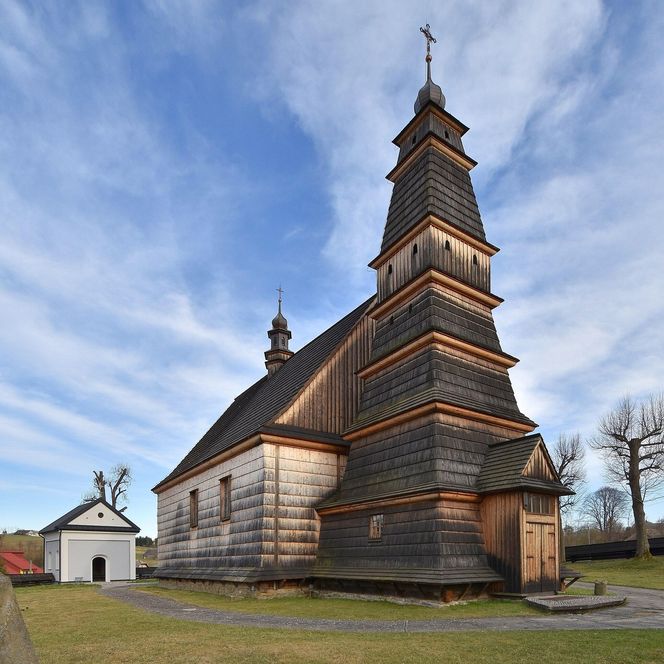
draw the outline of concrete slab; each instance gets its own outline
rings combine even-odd
[[[532,596],[525,599],[526,603],[536,608],[552,612],[568,612],[585,611],[618,606],[622,605],[626,600],[626,596],[564,595],[554,595],[552,596]]]

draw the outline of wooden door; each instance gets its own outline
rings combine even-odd
[[[555,524],[526,521],[525,554],[525,592],[548,592],[557,590]]]

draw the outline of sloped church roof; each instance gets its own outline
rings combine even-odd
[[[375,298],[372,296],[297,352],[274,374],[264,376],[236,398],[233,402],[171,473],[158,484],[155,489],[189,470],[257,433],[264,427],[272,423],[284,408],[289,404],[364,315]]]

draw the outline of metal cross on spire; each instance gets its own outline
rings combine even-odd
[[[281,285],[276,289],[279,294],[278,297],[279,311],[281,311],[282,296],[284,292],[281,287]]]
[[[431,79],[431,67],[430,65],[432,58],[430,51],[430,47],[431,43],[437,43],[437,40],[433,36],[430,31],[430,26],[427,22],[426,27],[420,27],[420,32],[425,36],[426,42],[427,54],[425,59],[427,64],[427,80]]]

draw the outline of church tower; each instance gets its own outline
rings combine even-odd
[[[387,177],[394,185],[380,252],[369,265],[377,271],[377,301],[369,314],[375,322],[371,359],[358,374],[363,382],[359,413],[343,437],[352,444],[340,489],[317,507],[322,526],[315,574],[333,587],[339,578],[362,584],[425,584],[435,598],[462,584],[480,589],[502,580],[482,524],[482,477],[491,445],[522,438],[537,426],[518,409],[508,371],[518,360],[502,351],[491,312],[503,301],[490,290],[491,259],[499,249],[487,241],[469,173],[477,163],[465,152],[462,139],[468,128],[446,110],[444,92],[432,81],[430,43],[434,40],[427,27],[426,81],[416,97],[413,117],[393,141],[399,149],[396,165]]]
[[[278,303],[278,313],[272,321],[272,329],[267,334],[271,342],[270,349],[265,352],[266,366],[269,376],[273,375],[294,353],[290,351],[288,345],[292,335],[288,328],[288,323],[281,310],[282,304],[282,292],[281,287],[278,290],[279,294]]]

